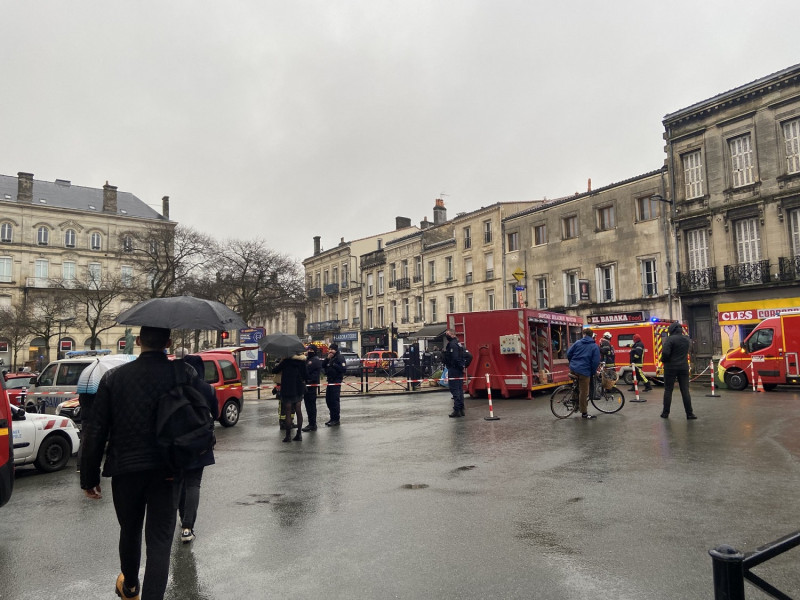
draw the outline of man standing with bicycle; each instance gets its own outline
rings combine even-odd
[[[585,328],[583,332],[583,337],[569,348],[567,355],[570,371],[578,376],[579,394],[579,408],[583,419],[595,419],[596,417],[587,413],[589,393],[593,383],[593,379],[600,362],[600,350],[593,337],[592,329]]]

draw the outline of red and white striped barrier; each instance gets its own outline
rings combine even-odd
[[[485,375],[486,381],[487,391],[489,406],[489,410],[490,414],[489,417],[485,417],[484,419],[490,421],[497,420],[501,419],[499,417],[495,417],[493,413],[493,409],[491,387],[490,380],[490,376],[488,373]]]
[[[706,397],[722,397],[715,393],[715,375],[713,359],[711,359],[709,367],[711,376],[711,393],[706,395]]]

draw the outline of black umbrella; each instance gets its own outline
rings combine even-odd
[[[223,304],[218,302],[189,296],[179,296],[166,298],[153,298],[139,303],[119,314],[115,321],[127,325],[140,325],[172,329],[207,330],[214,330],[221,331],[225,330],[245,328],[246,324],[237,314]]]
[[[297,354],[302,354],[305,350],[305,346],[298,336],[290,334],[280,333],[273,333],[262,337],[259,341],[260,348],[269,355],[284,358]]]

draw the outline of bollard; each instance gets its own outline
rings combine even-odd
[[[633,385],[634,389],[635,397],[631,402],[644,402],[640,398],[638,384],[637,371],[635,366],[632,362],[631,364],[633,379]]]
[[[493,414],[492,396],[491,391],[490,376],[488,373],[485,375],[487,387],[487,392],[489,405],[490,415],[489,417],[485,417],[485,420],[493,421],[494,420],[499,420],[499,417],[495,417]]]
[[[757,391],[755,374],[754,365],[752,361],[750,364],[751,375],[752,387],[752,391],[755,392]]]
[[[744,555],[730,546],[722,545],[708,552],[712,559],[714,591],[714,600],[745,600],[744,573],[743,565]]]
[[[720,395],[715,394],[715,375],[713,359],[710,360],[711,382],[711,393],[706,395],[706,397],[720,397]]]

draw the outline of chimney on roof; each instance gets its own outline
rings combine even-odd
[[[444,200],[440,198],[435,200],[435,205],[433,209],[434,225],[440,225],[446,222],[447,219],[446,214],[446,209],[444,205]]]
[[[396,230],[400,230],[406,228],[411,227],[411,218],[396,216]]]
[[[103,188],[103,212],[117,214],[117,187],[115,186],[109,185],[107,181]]]
[[[591,192],[592,191],[591,178],[588,178],[587,188],[587,192]]]
[[[18,188],[17,201],[22,202],[33,203],[33,198],[32,190],[33,182],[33,174],[22,172],[18,172]]]
[[[383,241],[382,238],[378,238],[377,241],[377,250],[382,250],[383,245]]]
[[[426,228],[432,227],[432,223],[427,220],[427,217],[423,217],[425,218],[420,222],[420,229],[423,230],[428,229]]]
[[[169,220],[170,207],[169,202],[169,196],[163,196],[162,199],[162,215],[165,219]]]
[[[313,253],[315,256],[320,254],[321,250],[321,236],[315,236],[313,237],[314,247],[314,251]]]

